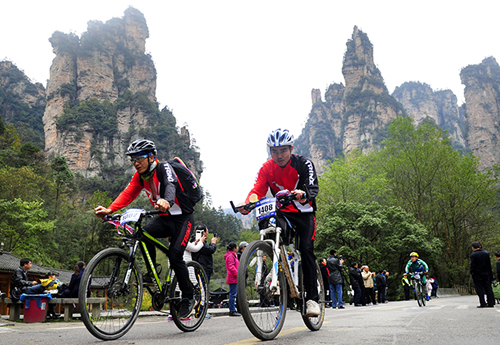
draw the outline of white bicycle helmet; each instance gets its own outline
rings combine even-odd
[[[293,146],[294,142],[294,136],[286,129],[281,130],[281,128],[279,128],[270,133],[269,137],[268,135],[267,144],[268,147],[289,146]]]

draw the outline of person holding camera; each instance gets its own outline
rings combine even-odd
[[[371,303],[374,305],[378,304],[375,298],[374,284],[373,279],[376,275],[375,271],[374,273],[369,271],[369,266],[365,265],[361,274],[364,284],[366,295],[366,304]]]
[[[200,264],[204,269],[207,276],[207,284],[210,290],[210,278],[213,272],[213,255],[217,249],[217,236],[215,233],[209,244],[207,241],[203,241],[203,245],[199,251],[192,253],[192,259]],[[208,229],[206,225],[201,224],[196,227],[196,232],[201,231],[203,232],[203,237],[206,239],[208,236]],[[212,315],[207,313],[205,318],[209,319],[213,317]]]
[[[341,273],[344,261],[341,255],[338,259],[336,250],[330,250],[330,255],[327,259],[327,267],[329,271],[328,282],[330,289],[330,294],[332,303],[331,306],[333,308],[344,309],[343,303],[342,292],[343,279]]]

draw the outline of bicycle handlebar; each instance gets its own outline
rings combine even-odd
[[[158,211],[160,210],[155,210],[151,211],[143,210],[143,211],[141,214],[141,219],[148,216],[152,216],[160,214],[165,212]],[[103,217],[103,221],[109,221],[116,220],[120,220],[122,216],[122,214],[114,214],[112,215],[106,215]]]
[[[297,194],[295,193],[291,193],[287,195],[281,195],[275,199],[278,200],[276,201],[286,206],[288,206],[293,200],[297,200]],[[243,208],[248,211],[252,211],[256,206],[256,202],[250,202],[244,205],[236,206],[234,205],[233,201],[230,201],[231,207],[233,209],[234,213],[238,213],[238,208]],[[309,194],[309,190],[306,184],[305,183],[303,187],[305,193],[303,197],[307,199]]]

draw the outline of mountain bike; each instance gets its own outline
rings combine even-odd
[[[265,198],[255,202],[251,202],[243,206],[248,211],[255,209],[260,231],[260,240],[256,240],[250,243],[243,252],[239,264],[237,283],[237,300],[240,311],[247,326],[253,335],[262,340],[269,340],[275,338],[283,327],[288,306],[301,313],[304,323],[310,330],[315,331],[319,330],[324,322],[325,310],[325,291],[319,266],[316,262],[317,280],[317,287],[319,295],[320,315],[313,317],[306,316],[306,295],[303,278],[303,268],[300,253],[297,249],[299,238],[297,234],[293,237],[291,226],[283,228],[278,225],[276,215],[287,217],[278,208],[288,205],[295,199],[295,195],[283,190],[276,198]],[[237,209],[231,201],[232,209],[237,213]],[[295,246],[288,239],[295,238]]]
[[[201,265],[193,261],[187,262],[190,280],[193,286],[195,305],[190,315],[182,320],[178,315],[178,309],[182,296],[177,279],[170,268],[163,282],[154,266],[146,244],[151,244],[168,256],[168,248],[144,230],[141,224],[144,219],[160,213],[159,211],[147,211],[139,209],[128,209],[125,213],[105,216],[104,220],[116,226],[119,234],[123,236],[121,248],[107,248],[96,254],[91,260],[85,269],[79,287],[79,303],[82,320],[89,331],[96,337],[103,340],[116,340],[128,332],[135,322],[139,314],[143,299],[144,286],[151,295],[153,309],[160,312],[167,303],[173,321],[180,330],[188,332],[198,329],[204,320],[207,312],[209,291],[207,284],[208,280],[205,272]],[[87,305],[87,298],[96,297],[105,297],[106,301],[98,311],[90,311]],[[136,256],[138,249],[141,253],[148,273],[152,278],[152,283],[143,283],[143,276]]]
[[[413,272],[411,276],[412,284],[414,289],[415,295],[415,299],[416,299],[419,306],[420,307],[425,306],[426,304],[426,298],[424,289],[421,277],[419,272]]]

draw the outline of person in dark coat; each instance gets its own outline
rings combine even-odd
[[[341,272],[342,270],[344,260],[341,258],[337,258],[337,252],[334,250],[330,250],[330,255],[327,259],[327,267],[329,271],[328,282],[330,289],[330,294],[332,303],[331,306],[332,308],[336,308],[338,304],[338,309],[344,309],[342,296],[343,290],[342,291],[343,280]]]
[[[44,292],[45,288],[40,284],[36,281],[32,281],[28,280],[27,271],[31,269],[32,265],[32,260],[28,258],[24,258],[20,260],[20,266],[16,269],[11,277],[11,297],[14,299],[19,299],[21,294],[40,294]]]
[[[479,298],[480,304],[477,308],[494,307],[495,300],[491,285],[493,280],[492,268],[489,253],[481,247],[480,242],[476,241],[471,243],[473,252],[470,257],[470,271],[474,284],[476,292]],[[485,293],[487,297],[486,302],[484,297]]]
[[[64,297],[77,298],[78,296],[80,282],[83,275],[83,273],[85,269],[85,264],[83,261],[79,261],[75,264],[74,269],[74,273],[72,274],[70,282],[67,288],[65,289],[60,297]]]
[[[376,279],[378,303],[384,303],[386,298],[385,297],[387,282],[386,276],[384,270],[380,270],[379,274],[376,277]]]
[[[354,261],[351,265],[349,272],[350,283],[352,288],[354,291],[354,301],[353,301],[355,306],[361,306],[361,284],[363,284],[360,270],[358,270],[358,263]]]

